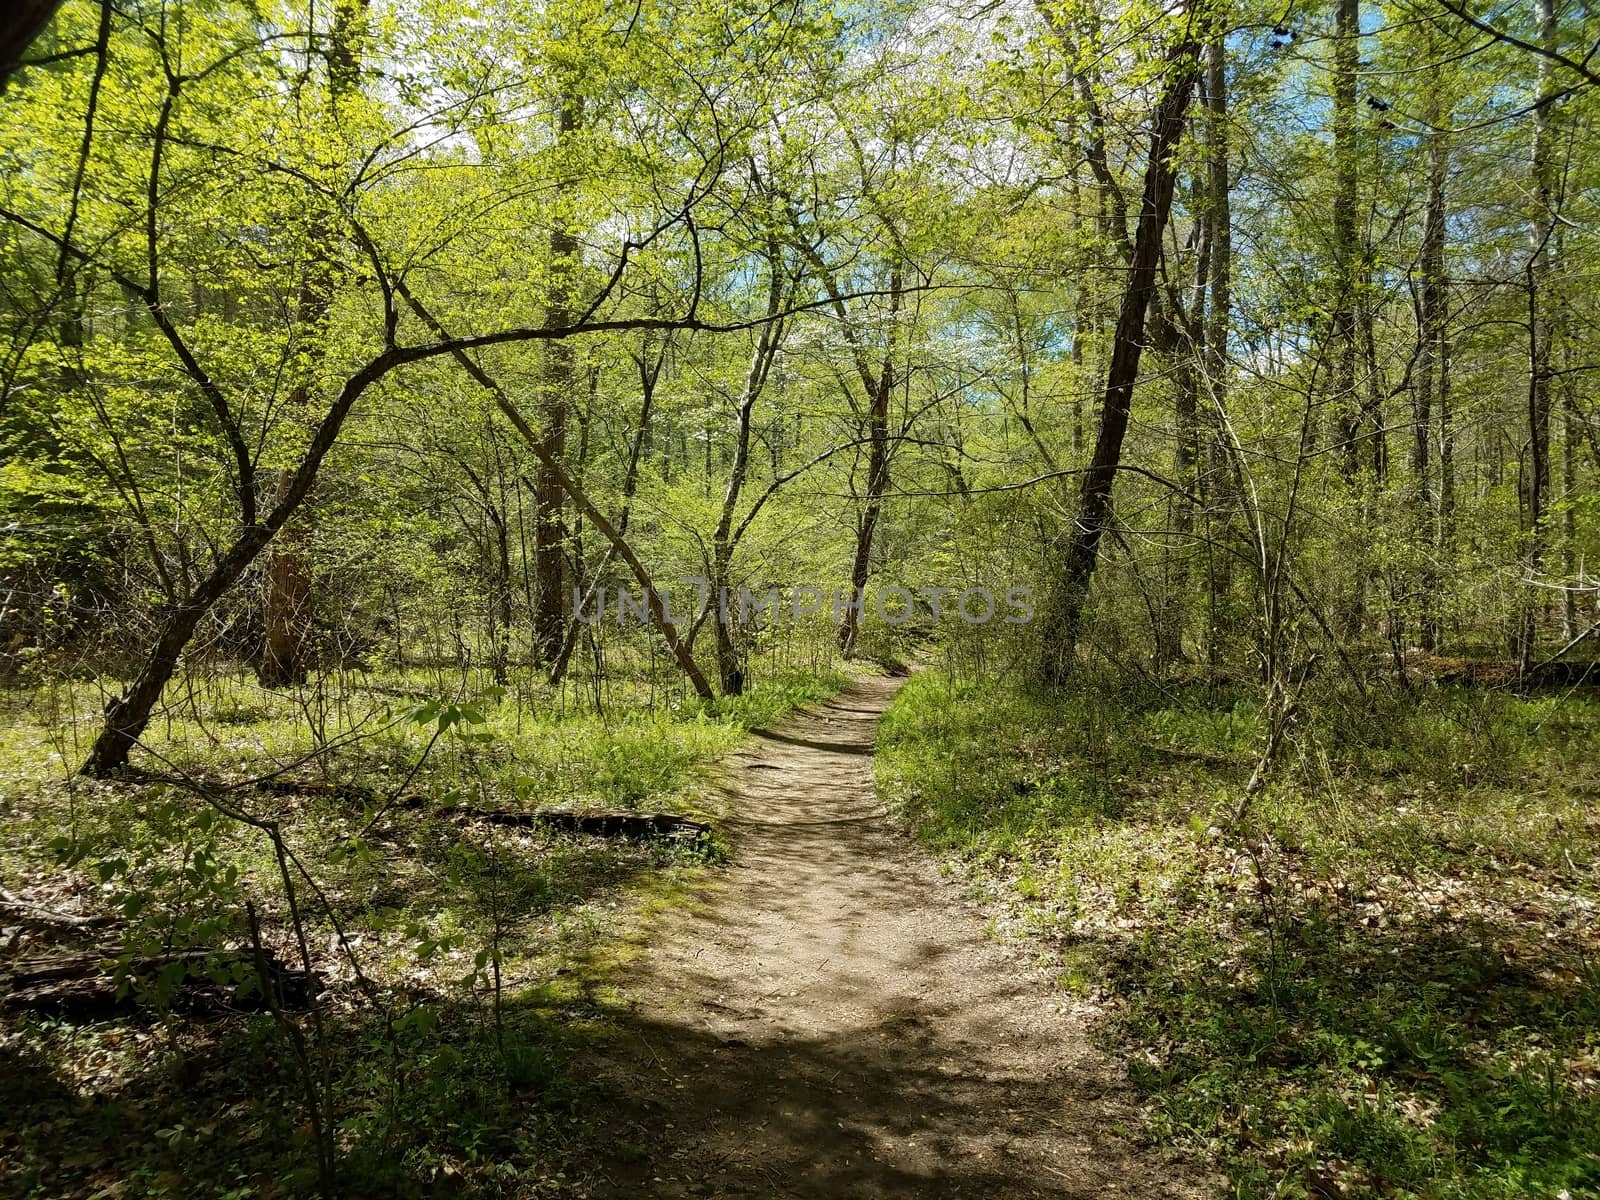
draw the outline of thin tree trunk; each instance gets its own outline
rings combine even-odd
[[[512,620],[512,587],[509,520],[499,509],[491,509],[488,515],[493,535],[493,573],[491,583],[491,597],[490,660],[493,682],[497,685],[506,685],[508,677]]]
[[[1358,184],[1357,133],[1357,75],[1359,60],[1359,0],[1336,0],[1333,84],[1333,111],[1335,190],[1332,219],[1334,271],[1331,301],[1332,362],[1332,396],[1340,446],[1340,465],[1347,479],[1355,479],[1358,467],[1359,404],[1356,397],[1358,238],[1356,221]]]
[[[632,441],[621,493],[621,507],[614,528],[618,538],[626,538],[631,517],[631,506],[636,493],[641,463],[649,456],[655,393],[670,342],[664,342],[661,351],[652,360],[650,352],[650,340],[647,335],[640,354],[633,356],[641,380],[641,400],[638,426]],[[574,601],[560,655],[550,669],[549,678],[552,685],[559,685],[567,671],[585,624],[580,615],[588,610],[605,581],[606,571],[616,551],[614,545],[608,545],[606,552],[580,596],[578,583],[574,585]]]
[[[1437,551],[1442,563],[1446,563],[1454,542],[1456,478],[1455,463],[1455,430],[1450,408],[1451,394],[1451,343],[1446,329],[1442,329],[1438,348],[1439,364],[1438,397],[1439,455],[1439,485],[1437,537]]]
[[[837,636],[841,652],[847,658],[854,654],[859,636],[861,612],[867,582],[870,576],[871,551],[889,481],[888,438],[888,404],[895,378],[892,358],[886,356],[880,372],[878,387],[872,395],[868,425],[869,449],[866,489],[863,506],[858,522],[850,578],[850,596]],[[897,268],[892,288],[898,289],[899,272]]]
[[[841,653],[848,658],[854,654],[859,636],[861,614],[867,582],[870,576],[871,554],[876,528],[881,517],[882,505],[889,486],[889,439],[888,422],[889,404],[895,384],[895,361],[898,321],[902,297],[903,279],[901,265],[897,262],[891,271],[889,284],[890,300],[888,318],[890,323],[885,354],[869,397],[868,432],[869,446],[866,490],[858,522],[850,578],[850,597],[837,635]]]
[[[715,699],[715,693],[695,662],[689,647],[668,618],[666,603],[654,584],[649,573],[623,536],[558,460],[550,456],[543,439],[532,427],[504,390],[463,349],[453,349],[452,355],[468,374],[491,394],[497,407],[527,444],[540,464],[557,482],[565,494],[609,543],[630,569],[644,592],[649,618],[700,698]],[[400,295],[442,341],[450,337],[444,328],[403,284],[397,288]]]
[[[1550,60],[1541,56],[1538,61],[1538,88],[1531,167],[1534,195],[1529,225],[1530,254],[1526,270],[1529,367],[1527,397],[1529,461],[1526,473],[1525,591],[1513,650],[1520,670],[1525,673],[1532,668],[1542,596],[1533,583],[1544,567],[1548,536],[1547,520],[1550,489],[1551,359],[1552,323],[1549,316],[1551,263],[1550,246],[1558,203],[1552,158],[1554,90]],[[1540,45],[1551,52],[1556,48],[1557,27],[1553,0],[1535,0]]]
[[[851,595],[836,635],[842,654],[848,658],[854,653],[861,623],[857,602],[864,602],[864,588],[870,576],[872,544],[889,484],[890,450],[888,411],[895,384],[894,372],[903,299],[903,263],[897,255],[891,268],[888,288],[887,331],[883,359],[875,373],[866,346],[852,324],[835,275],[827,266],[818,247],[806,239],[797,213],[790,212],[790,219],[799,236],[795,241],[819,275],[850,351],[867,402],[864,417],[853,396],[848,397],[859,422],[865,423],[869,453],[866,491],[857,520],[851,570]],[[898,248],[900,238],[890,226],[891,237]]]
[[[272,508],[262,520],[247,519],[236,541],[220,556],[209,575],[183,600],[166,606],[156,618],[160,633],[141,670],[124,694],[107,704],[105,720],[80,773],[101,777],[125,768],[132,747],[147,726],[153,710],[202,618],[238,579],[299,508],[311,490],[320,466],[335,442],[350,411],[367,389],[397,366],[418,357],[393,348],[374,359],[348,379],[313,436],[307,451]]]
[[[1376,344],[1373,309],[1372,304],[1363,302],[1358,308],[1358,328],[1361,342],[1365,380],[1365,396],[1362,407],[1362,422],[1370,431],[1366,436],[1371,442],[1370,469],[1373,477],[1374,493],[1381,493],[1388,483],[1388,439],[1385,425],[1384,386]],[[1370,519],[1375,516],[1372,504],[1377,495],[1369,495],[1366,510]],[[1363,286],[1364,291],[1369,280],[1364,279]]]
[[[736,412],[736,429],[732,462],[718,522],[713,533],[713,556],[709,596],[712,612],[720,685],[724,695],[739,695],[745,684],[734,627],[729,612],[732,566],[737,540],[734,531],[734,519],[748,469],[753,410],[762,392],[783,336],[782,323],[775,319],[783,304],[782,262],[777,242],[768,242],[770,277],[767,311],[770,320],[762,325]]]
[[[1172,497],[1176,549],[1168,548],[1170,567],[1163,613],[1162,645],[1158,646],[1158,667],[1188,661],[1183,642],[1188,620],[1196,516],[1195,501],[1199,486],[1199,388],[1208,360],[1206,307],[1215,225],[1208,219],[1199,222],[1199,248],[1195,258],[1193,282],[1187,290],[1190,298],[1182,304],[1175,298],[1173,304],[1178,342],[1173,374],[1175,430],[1173,461],[1174,478],[1182,490]],[[1194,178],[1191,202],[1202,209],[1210,186],[1208,163],[1203,177]]]
[[[1413,482],[1417,547],[1426,560],[1437,541],[1436,510],[1430,475],[1436,389],[1442,396],[1444,363],[1440,349],[1444,335],[1446,284],[1444,257],[1446,226],[1445,187],[1450,147],[1444,132],[1429,134],[1428,198],[1419,261],[1422,278],[1418,312],[1416,375],[1412,418],[1411,467]],[[1435,561],[1425,561],[1419,580],[1418,615],[1421,648],[1431,652],[1438,647],[1439,633],[1436,598],[1440,576]],[[1437,128],[1448,123],[1447,117],[1435,103],[1430,120]],[[1439,417],[1442,428],[1444,414],[1441,401]]]
[[[1208,51],[1206,95],[1209,148],[1209,221],[1212,226],[1206,342],[1206,375],[1211,403],[1208,465],[1201,485],[1209,513],[1220,514],[1221,534],[1226,538],[1233,502],[1224,416],[1227,412],[1232,261],[1231,192],[1226,45],[1222,36],[1213,37]],[[1233,558],[1225,549],[1223,553],[1210,552],[1210,613],[1207,642],[1208,669],[1214,679],[1220,668],[1222,656],[1222,620],[1232,586]]]
[[[1094,308],[1088,271],[1080,268],[1075,279],[1073,331],[1069,354],[1071,365],[1072,456],[1070,461],[1075,465],[1083,461],[1085,445],[1085,395],[1090,386],[1087,347]],[[1069,210],[1076,213],[1081,202],[1081,190],[1075,174],[1071,182]]]
[[[1562,513],[1562,562],[1565,579],[1562,596],[1562,633],[1564,644],[1579,637],[1577,576],[1578,565],[1576,514],[1577,480],[1577,445],[1580,437],[1569,394],[1562,406],[1562,476],[1564,501]]]
[[[1159,291],[1152,299],[1150,317],[1150,347],[1169,359],[1174,403],[1173,479],[1183,490],[1170,499],[1172,537],[1163,549],[1164,581],[1156,606],[1154,664],[1158,672],[1184,659],[1183,635],[1186,624],[1190,558],[1193,552],[1195,466],[1198,455],[1198,386],[1205,353],[1203,299],[1209,264],[1209,228],[1205,229],[1196,267],[1198,291],[1194,313],[1184,311],[1175,293],[1167,304]]]
[[[1173,542],[1166,592],[1163,602],[1161,638],[1157,647],[1157,667],[1162,668],[1186,661],[1183,642],[1188,607],[1195,514],[1193,498],[1198,446],[1197,398],[1198,382],[1192,355],[1197,348],[1182,349],[1174,368],[1175,432],[1173,450],[1174,481],[1185,490],[1173,497]]]
[[[566,419],[574,388],[575,349],[568,341],[554,341],[545,347],[540,396],[539,467],[535,475],[535,524],[533,642],[538,659],[549,667],[561,656],[565,629],[565,495],[557,468],[564,456]],[[549,267],[551,278],[547,323],[565,326],[572,320],[578,258],[577,236],[561,216],[549,236]],[[556,131],[558,145],[569,140],[581,125],[581,98],[566,91],[559,98]]]
[[[1048,681],[1061,684],[1069,676],[1102,537],[1111,520],[1113,486],[1120,463],[1144,341],[1147,312],[1157,284],[1156,271],[1172,203],[1175,180],[1174,155],[1185,128],[1185,118],[1198,76],[1195,41],[1191,33],[1182,39],[1168,58],[1169,79],[1154,116],[1140,212],[1128,275],[1114,336],[1096,445],[1082,483],[1076,522],[1042,631],[1043,672]]]
[[[1570,377],[1564,369],[1571,365],[1565,333],[1567,326],[1567,301],[1563,290],[1558,298],[1552,338],[1552,353],[1559,348],[1562,352],[1558,366],[1563,369],[1552,385],[1551,405],[1561,410],[1562,456],[1561,519],[1561,556],[1563,579],[1561,606],[1563,645],[1579,637],[1577,576],[1579,568],[1579,555],[1577,542],[1577,470],[1579,434]],[[1553,237],[1555,259],[1558,268],[1565,264],[1565,223],[1557,223]]]

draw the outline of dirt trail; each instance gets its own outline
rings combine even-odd
[[[895,680],[861,680],[833,701],[754,738],[727,766],[734,860],[694,906],[666,919],[632,977],[635,1007],[601,1076],[620,1100],[612,1133],[616,1161],[604,1165],[596,1196],[920,1197],[1160,1197],[1204,1194],[1193,1169],[1133,1143],[1138,1120],[1112,1065],[1088,1045],[1081,1020],[1022,956],[987,937],[981,917],[925,855],[886,819],[874,795],[871,758],[876,721],[894,693]]]

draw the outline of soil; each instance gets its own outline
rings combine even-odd
[[[1141,1116],[1117,1064],[1090,1043],[1085,1005],[1057,992],[1023,947],[990,937],[982,910],[887,816],[873,789],[872,756],[876,723],[899,681],[863,678],[835,699],[754,737],[725,766],[733,860],[687,905],[664,918],[629,978],[632,1008],[597,1073],[615,1103],[593,1196],[707,1197],[1180,1197],[1213,1194],[1216,1184],[1195,1166],[1140,1142]]]

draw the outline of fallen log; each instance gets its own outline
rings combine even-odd
[[[121,960],[114,949],[93,955],[57,956],[16,960],[0,969],[0,1011],[45,1012],[79,1019],[112,1015],[152,1007],[161,996],[172,1009],[188,1013],[216,1013],[235,1010],[305,1009],[321,986],[314,974],[284,964],[268,951],[259,963],[252,950],[221,949],[180,951]]]
[[[1552,661],[1535,666],[1527,675],[1531,686],[1548,687],[1575,687],[1583,685],[1600,685],[1600,663],[1579,661]]]
[[[1443,685],[1466,687],[1511,688],[1526,690],[1600,685],[1600,662],[1554,659],[1535,665],[1525,673],[1519,672],[1516,662],[1502,658],[1436,657],[1415,659],[1407,665],[1414,679]]]
[[[521,810],[460,805],[441,810],[443,814],[465,817],[493,824],[518,827],[541,826],[590,835],[639,839],[697,840],[710,836],[710,824],[669,813],[591,808],[583,809],[546,808],[531,810]]]
[[[114,918],[105,915],[68,913],[38,905],[0,887],[0,923],[16,924],[35,929],[55,929],[84,930],[100,928],[114,923]]]

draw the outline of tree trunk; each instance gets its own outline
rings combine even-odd
[[[167,605],[156,618],[160,632],[143,668],[124,694],[107,704],[105,721],[80,772],[99,777],[125,769],[132,747],[147,726],[151,714],[201,619],[238,579],[298,509],[311,490],[323,460],[332,447],[352,407],[367,389],[401,363],[423,357],[418,351],[390,350],[374,359],[348,379],[313,436],[307,451],[263,521],[248,520],[233,545],[217,560],[210,574],[183,600]]]
[[[775,319],[783,306],[783,279],[781,254],[775,242],[768,242],[770,277],[767,310],[769,321],[762,325],[736,412],[736,429],[730,473],[714,535],[709,598],[712,610],[720,686],[724,695],[738,695],[743,691],[745,680],[733,621],[729,614],[731,581],[733,558],[738,538],[734,531],[734,518],[748,470],[751,431],[754,408],[766,382],[782,338],[782,324]]]
[[[311,569],[307,559],[310,513],[306,510],[285,532],[271,553],[266,576],[267,592],[264,603],[264,649],[257,676],[262,687],[277,688],[298,686],[306,681],[309,663],[312,605]],[[289,405],[303,410],[310,404],[305,388],[296,388]],[[283,472],[274,499],[281,500],[289,473]]]
[[[903,300],[903,261],[900,236],[887,216],[881,218],[895,250],[889,276],[885,346],[880,366],[874,371],[867,344],[853,325],[835,273],[826,263],[817,244],[810,241],[798,214],[791,210],[789,217],[796,234],[795,243],[815,269],[825,289],[848,347],[864,394],[865,412],[846,387],[847,397],[857,421],[857,431],[865,427],[868,456],[866,490],[857,519],[850,576],[851,595],[837,632],[838,643],[845,658],[853,657],[859,633],[865,585],[870,577],[872,545],[889,484],[891,445],[888,425],[889,405],[895,385],[895,368]]]
[[[1552,323],[1549,315],[1551,263],[1550,242],[1554,232],[1558,203],[1552,157],[1554,89],[1550,59],[1541,56],[1538,61],[1538,101],[1536,106],[1531,171],[1534,195],[1528,231],[1530,252],[1526,270],[1529,363],[1527,401],[1529,450],[1525,484],[1526,496],[1525,591],[1515,639],[1514,656],[1522,673],[1532,669],[1542,597],[1533,582],[1543,570],[1548,538],[1547,520],[1550,490],[1551,359]],[[1555,51],[1557,36],[1554,0],[1535,0],[1540,46]]]
[[[1158,646],[1158,668],[1187,660],[1183,639],[1188,623],[1190,581],[1195,550],[1196,498],[1199,487],[1199,388],[1208,361],[1206,308],[1215,226],[1210,219],[1198,222],[1199,244],[1188,301],[1173,300],[1178,353],[1173,370],[1175,433],[1173,460],[1174,479],[1182,490],[1172,497],[1176,551],[1169,550],[1171,566],[1163,612],[1163,645]],[[1192,186],[1192,197],[1202,209],[1210,187],[1208,163],[1203,178],[1197,173]]]
[[[1579,433],[1569,393],[1562,407],[1562,473],[1564,506],[1562,513],[1562,547],[1564,582],[1562,597],[1562,634],[1564,643],[1572,641],[1580,636],[1578,616],[1578,558],[1576,515],[1577,481],[1577,448]]]
[[[11,75],[19,68],[28,48],[48,24],[61,4],[61,0],[13,0],[9,12],[0,22],[0,93],[4,89]]]
[[[1454,542],[1456,477],[1455,462],[1455,432],[1451,411],[1451,375],[1450,371],[1451,343],[1447,332],[1442,329],[1438,348],[1439,365],[1437,395],[1438,405],[1439,446],[1438,515],[1436,548],[1441,563],[1447,563]]]
[[[671,343],[665,340],[659,353],[652,359],[650,351],[650,340],[647,335],[640,354],[632,356],[639,372],[641,387],[641,400],[638,426],[633,437],[622,487],[620,512],[614,528],[618,538],[626,538],[631,517],[631,506],[636,493],[641,462],[649,455],[656,387]],[[572,656],[585,625],[580,615],[589,610],[605,580],[606,569],[616,552],[615,544],[608,544],[607,551],[582,594],[578,594],[580,583],[574,583],[574,602],[560,654],[549,671],[551,685],[559,685],[567,672]]]
[[[889,483],[889,447],[888,424],[889,405],[895,383],[895,355],[903,279],[901,267],[898,261],[891,271],[889,285],[890,298],[887,346],[874,386],[870,391],[867,427],[869,446],[866,490],[858,522],[850,576],[850,595],[838,633],[839,649],[846,658],[853,657],[859,637],[861,610],[865,603],[865,588],[870,575],[870,558],[876,529]]]
[[[1417,548],[1426,557],[1437,541],[1435,504],[1431,486],[1431,458],[1436,390],[1443,393],[1444,356],[1441,352],[1447,299],[1444,257],[1446,226],[1445,186],[1450,147],[1445,132],[1429,134],[1429,168],[1427,205],[1419,261],[1422,279],[1418,311],[1416,382],[1414,392],[1411,453]],[[1419,630],[1421,647],[1429,652],[1438,648],[1439,634],[1436,598],[1440,578],[1436,563],[1426,562],[1419,576]],[[1448,118],[1435,103],[1430,121],[1437,127],[1448,124]]]
[[[105,722],[80,773],[101,778],[126,767],[130,751],[147,726],[150,714],[176,669],[181,654],[201,620],[215,602],[234,584],[267,541],[270,535],[260,526],[248,529],[202,583],[185,601],[168,607],[159,619],[160,633],[140,673],[123,695],[107,704]]]
[[[670,813],[598,808],[571,809],[554,807],[531,810],[480,807],[471,805],[454,805],[437,811],[436,815],[446,815],[498,825],[524,828],[542,826],[591,836],[696,841],[710,836],[711,828],[708,823]]]
[[[1183,351],[1174,376],[1176,425],[1173,458],[1174,479],[1185,491],[1173,497],[1176,550],[1164,610],[1165,644],[1162,648],[1161,665],[1186,662],[1184,635],[1187,620],[1190,580],[1190,561],[1194,553],[1195,506],[1193,501],[1198,453],[1197,393],[1198,383],[1193,355],[1203,352],[1201,348],[1190,346]]]
[[[1368,519],[1375,519],[1374,502],[1388,484],[1388,438],[1385,422],[1383,381],[1376,344],[1373,304],[1363,301],[1358,307],[1357,321],[1362,353],[1362,363],[1365,380],[1361,418],[1363,426],[1371,431],[1363,436],[1370,441],[1370,470],[1372,475],[1373,491],[1366,496],[1367,503],[1365,509]],[[1367,290],[1370,279],[1364,275],[1362,282],[1363,293]]]
[[[1333,84],[1333,112],[1335,191],[1332,217],[1335,274],[1332,282],[1331,311],[1332,396],[1338,432],[1341,468],[1346,478],[1353,480],[1358,469],[1359,404],[1356,395],[1358,272],[1357,196],[1358,192],[1357,125],[1357,74],[1359,62],[1359,0],[1336,0]]]
[[[176,968],[184,972],[171,988],[169,1004],[177,1011],[222,1013],[274,1007],[306,1009],[321,988],[321,981],[311,972],[286,966],[270,951],[258,957],[245,950],[217,948],[122,956],[110,953],[12,960],[8,965],[6,990],[0,991],[0,1012],[47,1012],[79,1019],[102,1018],[136,1009],[154,997],[144,985]],[[237,966],[246,966],[252,987],[213,981],[217,973],[228,980]]]
[[[286,527],[274,544],[267,574],[267,592],[264,604],[265,645],[258,673],[262,686],[270,688],[297,686],[306,680],[311,641],[312,573],[307,554],[313,525],[313,506],[308,496],[296,520]],[[312,375],[326,331],[328,316],[337,282],[334,234],[325,215],[312,216],[308,262],[297,300],[297,323],[305,344],[306,376],[290,392],[288,410],[304,423],[312,402]],[[369,0],[337,0],[327,54],[330,104],[335,109],[359,89],[362,32]],[[280,474],[274,499],[281,501],[291,478],[287,472]]]
[[[494,684],[504,686],[508,681],[511,631],[513,622],[512,601],[513,595],[509,519],[499,508],[491,508],[488,513],[492,536],[493,554],[490,594],[490,664]]]
[[[854,656],[859,634],[862,608],[865,603],[865,588],[870,576],[870,559],[876,528],[881,516],[882,502],[889,485],[888,428],[888,405],[894,382],[894,364],[891,356],[887,354],[880,370],[878,385],[872,396],[868,422],[869,452],[865,498],[858,522],[850,578],[850,593],[838,634],[841,653],[847,658]],[[896,267],[891,286],[891,291],[898,292],[900,275]]]
[[[1159,672],[1186,659],[1182,643],[1186,622],[1195,515],[1193,495],[1198,454],[1198,402],[1199,373],[1205,356],[1203,298],[1209,265],[1210,229],[1206,228],[1196,266],[1197,294],[1193,313],[1185,311],[1176,295],[1165,305],[1159,291],[1152,300],[1150,318],[1150,346],[1169,359],[1174,405],[1174,437],[1172,457],[1172,480],[1183,490],[1171,497],[1171,538],[1163,550],[1164,582],[1158,600],[1154,653],[1155,667]]]
[[[1075,274],[1073,330],[1069,353],[1072,415],[1072,465],[1083,462],[1085,445],[1085,393],[1089,387],[1090,369],[1086,352],[1094,307],[1086,261]],[[1075,173],[1070,184],[1069,211],[1078,212],[1081,201],[1081,190]]]
[[[1157,282],[1156,271],[1173,198],[1175,171],[1172,159],[1183,134],[1187,109],[1197,81],[1196,44],[1192,35],[1185,36],[1168,58],[1169,80],[1155,112],[1141,206],[1129,271],[1114,336],[1096,444],[1081,486],[1078,516],[1042,630],[1043,673],[1048,681],[1062,684],[1070,675],[1083,614],[1097,560],[1099,543],[1111,519],[1113,486],[1120,462],[1145,335],[1146,316]]]
[[[1208,464],[1201,485],[1209,513],[1220,516],[1220,535],[1226,539],[1233,501],[1224,419],[1228,401],[1228,387],[1232,252],[1230,152],[1225,40],[1219,35],[1212,39],[1207,57],[1206,103],[1209,146],[1209,220],[1212,227],[1206,340],[1206,375],[1211,403]],[[1223,553],[1209,552],[1210,614],[1207,644],[1208,669],[1214,678],[1221,667],[1223,612],[1232,587],[1233,559],[1224,546]]]
[[[560,658],[565,633],[564,491],[557,471],[548,464],[559,464],[565,453],[565,430],[567,413],[574,387],[575,349],[568,341],[554,341],[545,346],[540,401],[539,467],[535,476],[536,521],[535,525],[533,643],[538,660],[549,667]],[[574,232],[560,217],[549,238],[550,295],[546,323],[557,326],[571,323],[578,245]],[[558,145],[568,141],[581,125],[581,99],[570,91],[561,94],[556,124]]]
[[[547,471],[588,520],[610,544],[630,569],[644,592],[650,619],[699,697],[708,700],[715,699],[715,693],[694,660],[690,648],[669,619],[665,601],[655,587],[648,572],[627,541],[559,461],[549,455],[544,442],[503,389],[463,349],[457,348],[450,352],[467,373],[490,393],[499,409],[533,452],[541,467]],[[396,290],[423,321],[444,341],[450,336],[433,315],[402,284]]]

